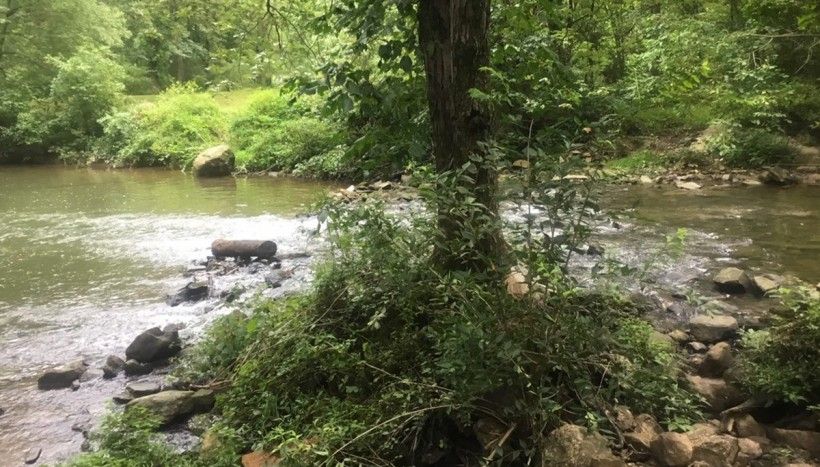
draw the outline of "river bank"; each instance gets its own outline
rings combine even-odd
[[[188,326],[180,332],[185,342],[195,337],[213,318],[229,311],[218,299],[170,309],[161,303],[166,292],[185,283],[181,272],[193,261],[203,261],[210,241],[220,235],[229,237],[262,235],[279,241],[281,252],[300,252],[316,244],[314,218],[290,219],[268,214],[288,198],[299,198],[292,192],[301,186],[312,195],[319,192],[286,179],[225,180],[200,183],[178,173],[130,171],[124,174],[66,169],[66,173],[40,173],[53,181],[24,203],[2,205],[5,219],[0,242],[4,252],[17,249],[23,240],[41,246],[54,242],[69,260],[55,261],[47,250],[42,258],[20,258],[3,266],[2,271],[26,271],[27,280],[4,276],[4,286],[2,311],[5,345],[2,357],[5,387],[4,418],[8,432],[0,435],[9,458],[18,458],[39,435],[51,439],[41,461],[60,459],[79,449],[84,437],[70,426],[93,419],[105,411],[105,402],[125,385],[122,378],[109,382],[97,377],[81,383],[79,391],[41,392],[32,389],[37,375],[46,366],[64,363],[76,356],[90,356],[96,369],[109,353],[119,353],[138,333],[155,326],[186,322]],[[674,266],[652,277],[656,281],[690,289],[698,283],[709,285],[712,271],[733,261],[759,272],[790,274],[810,280],[817,271],[814,261],[796,261],[817,247],[810,233],[817,222],[815,187],[798,187],[785,190],[767,187],[704,189],[696,195],[688,190],[627,185],[607,188],[606,210],[617,218],[601,217],[594,239],[610,254],[639,265],[655,247],[662,248],[664,233],[681,226],[691,229],[686,253]],[[215,296],[246,280],[249,291],[263,285],[266,273],[228,277]],[[296,266],[305,278],[272,290],[277,295],[310,279],[308,265],[283,263],[283,270]],[[103,256],[90,264],[80,262],[92,240],[99,244],[91,250]],[[2,186],[33,181],[19,172],[10,174]],[[100,182],[122,190],[100,199],[99,194],[114,191],[101,189]],[[591,267],[596,258],[590,254],[577,267]],[[147,265],[133,265],[132,259],[147,256]],[[76,270],[91,269],[84,279],[76,276]],[[123,264],[130,265],[127,274],[116,274]],[[114,267],[103,267],[114,252]],[[781,243],[764,244],[773,234]],[[72,208],[73,201],[86,206],[82,209]],[[150,275],[159,266],[159,277]],[[134,194],[137,185],[146,189]],[[9,307],[12,302],[28,304]],[[781,226],[775,233],[770,225]]]

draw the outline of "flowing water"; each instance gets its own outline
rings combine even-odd
[[[45,367],[85,357],[95,369],[108,354],[122,354],[125,347],[141,330],[170,323],[186,323],[188,338],[223,311],[214,300],[171,308],[164,304],[164,295],[185,282],[180,273],[193,261],[204,259],[214,238],[270,238],[278,242],[283,253],[307,251],[318,240],[311,235],[317,220],[299,216],[329,185],[281,178],[220,179],[199,181],[181,173],[161,170],[90,170],[53,167],[0,167],[0,428],[0,465],[19,465],[28,448],[43,448],[42,460],[55,461],[78,451],[83,436],[71,430],[72,424],[98,418],[112,395],[122,390],[123,376],[110,382],[99,378],[84,382],[79,390],[37,391],[35,378]],[[657,275],[673,284],[693,275],[703,277],[720,264],[737,263],[759,271],[791,274],[813,283],[820,280],[820,218],[820,187],[707,189],[695,192],[637,185],[607,187],[603,199],[607,211],[618,216],[621,226],[600,227],[595,237],[611,252],[640,263],[661,247],[663,235],[681,226],[689,229],[687,253]]]

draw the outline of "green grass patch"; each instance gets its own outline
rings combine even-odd
[[[665,157],[650,150],[643,149],[634,152],[625,157],[617,159],[610,160],[605,163],[605,168],[611,171],[623,173],[633,173],[644,172],[648,170],[662,168],[666,162]]]

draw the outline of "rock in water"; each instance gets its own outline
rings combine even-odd
[[[105,363],[102,368],[104,378],[108,379],[116,377],[119,372],[124,368],[125,362],[119,357],[115,355],[111,355],[107,357],[107,358]]]
[[[161,389],[159,384],[151,382],[134,382],[126,385],[126,390],[130,393],[136,398],[142,397],[160,392]]]
[[[766,170],[766,172],[760,177],[760,181],[767,184],[782,186],[793,184],[797,182],[797,177],[782,168],[777,167],[773,167]]]
[[[722,292],[732,294],[738,294],[753,291],[753,284],[751,279],[746,273],[746,272],[738,268],[730,267],[720,271],[713,279],[717,289]]]
[[[25,464],[34,464],[39,459],[42,452],[42,448],[33,448],[28,450],[25,454],[24,459]]]
[[[778,289],[783,282],[783,278],[781,277],[769,274],[755,276],[753,279],[754,286],[758,294],[765,295]]]
[[[144,332],[137,337],[126,349],[126,355],[129,360],[134,360],[141,363],[148,363],[169,358],[177,354],[181,349],[181,344],[177,331],[163,331],[159,327],[155,327]]]
[[[717,342],[733,336],[738,329],[738,321],[733,317],[725,315],[699,315],[690,320],[690,333],[695,340],[710,343]]]
[[[67,388],[72,387],[72,383],[80,377],[87,369],[86,363],[81,360],[73,363],[49,369],[38,378],[38,388],[42,390],[50,390]]]
[[[220,145],[205,150],[198,155],[193,163],[193,171],[194,175],[202,177],[208,177],[229,176],[234,169],[235,165],[235,157],[233,153],[227,145]]]
[[[145,375],[151,373],[152,369],[151,365],[145,363],[141,363],[137,361],[132,359],[125,362],[124,367],[125,374],[128,376],[134,376]]]
[[[169,294],[166,299],[166,302],[169,306],[174,307],[186,302],[195,302],[208,298],[209,288],[208,284],[196,281],[192,281],[172,294]]]

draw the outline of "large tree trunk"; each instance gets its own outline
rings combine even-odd
[[[471,97],[470,89],[486,89],[488,77],[479,69],[489,65],[490,51],[488,36],[490,20],[490,0],[420,0],[418,12],[419,40],[425,64],[434,158],[437,172],[444,173],[460,169],[471,160],[471,156],[478,156],[475,173],[470,173],[471,180],[460,179],[457,190],[449,194],[456,203],[471,197],[483,207],[466,212],[459,210],[455,212],[445,205],[438,214],[438,223],[442,239],[436,253],[440,264],[446,269],[496,270],[503,251],[503,240],[498,222],[498,213],[496,197],[497,175],[492,165],[486,160],[487,152],[481,143],[487,141],[490,135],[491,119],[486,106]]]

